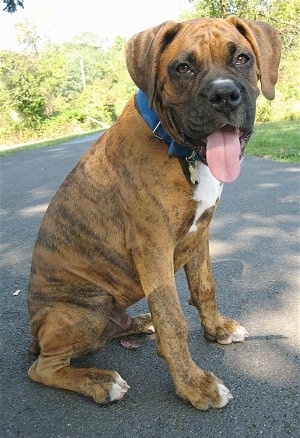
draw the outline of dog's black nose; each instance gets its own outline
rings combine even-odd
[[[242,99],[240,90],[233,80],[229,79],[218,79],[211,82],[210,88],[207,95],[208,99],[213,105],[218,112],[229,113],[238,107]]]

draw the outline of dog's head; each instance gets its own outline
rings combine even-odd
[[[270,100],[274,98],[274,89],[277,79],[281,48],[278,32],[271,26],[265,23],[245,20],[234,17],[223,19],[197,19],[182,23],[168,22],[135,35],[127,44],[126,55],[128,69],[135,83],[147,96],[151,105],[157,113],[165,130],[177,142],[188,146],[197,151],[203,161],[207,162],[213,174],[221,181],[228,182],[236,178],[239,171],[239,161],[247,141],[252,133],[255,114],[255,104],[259,91],[256,84],[260,81],[263,95]]]

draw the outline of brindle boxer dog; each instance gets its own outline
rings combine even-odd
[[[184,266],[190,290],[190,303],[198,309],[205,334],[209,340],[225,344],[244,341],[246,330],[235,321],[222,316],[217,308],[209,257],[209,226],[224,184],[237,178],[245,145],[253,130],[258,80],[265,98],[273,99],[280,55],[280,44],[277,31],[267,24],[230,17],[226,19],[198,19],[182,23],[168,22],[135,35],[127,44],[127,61],[129,72],[140,91],[130,100],[118,121],[90,148],[64,182],[52,200],[42,222],[33,253],[28,302],[32,340],[30,351],[40,355],[29,370],[30,379],[46,385],[73,391],[92,397],[98,403],[102,404],[121,399],[129,387],[116,371],[70,367],[71,359],[102,347],[107,339],[131,333],[148,333],[155,328],[158,354],[166,360],[178,395],[200,410],[224,407],[231,398],[230,392],[216,376],[199,368],[193,361],[188,348],[188,330],[176,290],[174,272]],[[133,317],[126,314],[126,309],[146,296],[151,313]]]

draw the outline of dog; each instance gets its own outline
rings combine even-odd
[[[281,48],[278,32],[266,23],[245,20],[232,16],[225,19],[200,18],[181,23],[169,21],[133,36],[126,44],[126,59],[129,72],[138,89],[137,94],[131,98],[117,122],[92,145],[67,177],[52,200],[41,223],[33,252],[28,295],[28,307],[32,340],[29,351],[39,356],[27,372],[32,380],[48,386],[74,391],[93,398],[96,403],[103,404],[122,399],[130,386],[116,371],[73,367],[70,360],[102,347],[108,339],[135,333],[155,333],[157,353],[167,362],[177,395],[199,410],[224,407],[232,397],[225,385],[212,373],[203,371],[194,363],[188,348],[188,329],[177,294],[174,273],[183,266],[190,291],[189,303],[197,308],[206,338],[221,344],[245,341],[246,329],[236,321],[222,316],[217,307],[215,286],[210,266],[209,245],[209,226],[225,184],[235,180],[240,172],[240,162],[247,142],[253,130],[258,83],[265,98],[273,100]],[[125,310],[145,296],[151,313],[134,316],[127,314]]]

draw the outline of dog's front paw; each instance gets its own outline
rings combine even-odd
[[[130,388],[126,381],[122,379],[120,375],[116,372],[117,375],[114,382],[112,384],[111,388],[109,392],[109,401],[118,401],[122,399],[124,395],[128,390]]]
[[[218,322],[218,323],[214,329],[210,328],[204,328],[205,332],[205,336],[207,340],[211,341],[215,341],[221,344],[225,345],[238,342],[242,342],[246,339],[248,334],[245,328],[234,320],[222,317]]]
[[[197,368],[186,376],[186,378],[176,385],[176,393],[182,398],[188,401],[196,408],[200,410],[207,410],[211,407],[216,408],[221,408],[227,405],[228,402],[233,398],[230,392],[218,378],[212,373],[204,372]]]

